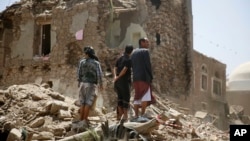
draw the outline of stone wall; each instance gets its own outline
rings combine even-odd
[[[157,90],[164,95],[167,95],[179,97],[181,95],[189,95],[190,85],[192,73],[192,37],[192,19],[190,19],[191,10],[189,6],[190,1],[178,1],[167,0],[165,1],[161,1],[161,5],[158,8],[149,1],[147,1],[147,7],[149,15],[147,16],[147,20],[142,24],[146,31],[148,36],[151,41],[152,47],[152,56],[154,72],[154,81],[156,85]],[[161,41],[160,45],[156,45],[156,33],[159,33],[161,37]]]
[[[116,95],[113,90],[112,75],[112,70],[117,57],[123,50],[123,45],[130,43],[125,41],[128,26],[132,24],[140,25],[140,27],[149,39],[151,43],[151,54],[154,77],[153,84],[155,93],[159,93],[162,97],[171,96],[177,97],[190,95],[192,72],[192,25],[190,1],[172,0],[161,0],[160,6],[148,0],[130,0],[132,8],[122,5],[124,10],[117,10],[123,1],[114,1],[114,13],[110,12],[109,1],[103,0],[98,1],[84,1],[82,2],[72,1],[56,4],[54,2],[50,12],[36,13],[25,6],[13,13],[12,21],[13,27],[3,31],[5,50],[2,56],[5,56],[5,62],[4,69],[1,80],[1,86],[4,87],[15,84],[32,83],[39,83],[49,81],[53,82],[53,89],[71,97],[77,98],[78,94],[76,78],[76,68],[78,61],[82,56],[82,47],[86,45],[93,46],[101,62],[104,75],[106,90],[102,92],[100,102],[106,107],[112,108],[116,101],[115,99]],[[43,24],[51,24],[51,52],[49,58],[44,58],[37,60],[31,57],[30,59],[17,57],[16,58],[10,57],[12,53],[11,49],[17,47],[14,43],[17,41],[33,40],[33,45],[29,42],[17,46],[23,50],[27,49],[27,45],[33,47],[27,51],[37,50],[40,40],[39,30]],[[107,43],[108,30],[109,25],[115,18],[124,21],[124,12],[133,12],[131,19],[125,24],[124,22],[120,25],[121,31],[120,45],[116,48],[110,48]],[[34,35],[22,38],[22,31],[30,30],[27,25],[30,21],[34,21]],[[76,40],[75,33],[83,29],[83,40]],[[161,43],[156,46],[156,31],[160,34]],[[39,5],[37,11],[43,11],[44,7]],[[25,28],[20,30],[21,26]],[[136,1],[137,5],[133,5]]]

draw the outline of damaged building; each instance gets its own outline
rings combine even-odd
[[[164,98],[172,97],[174,101],[178,101],[188,107],[196,111],[204,109],[208,111],[214,110],[221,111],[225,104],[223,97],[225,93],[225,64],[215,62],[210,58],[205,58],[212,61],[207,65],[203,65],[194,58],[198,53],[193,50],[193,33],[191,0],[89,0],[22,0],[8,7],[1,13],[0,24],[0,86],[4,88],[14,84],[39,83],[46,82],[50,83],[54,90],[71,97],[78,98],[78,91],[76,75],[77,64],[82,55],[82,50],[83,46],[89,45],[93,46],[100,61],[104,73],[105,89],[98,102],[102,106],[113,108],[109,105],[116,104],[116,100],[109,97],[117,97],[113,90],[112,75],[112,70],[117,57],[123,52],[123,47],[127,44],[131,44],[135,47],[138,47],[138,39],[142,37],[148,37],[150,41],[152,65],[154,75],[153,86],[154,91],[159,94]],[[200,101],[197,105],[191,100],[202,94],[201,98],[206,100],[195,99]],[[208,107],[219,101],[220,109]],[[200,75],[198,80],[196,71],[202,72],[205,75]],[[205,76],[209,76],[206,81],[200,83],[200,79],[205,79]],[[214,70],[214,64],[219,66]],[[214,114],[220,116],[219,111]],[[208,81],[212,76],[212,82]],[[203,95],[210,95],[207,97]]]
[[[228,127],[228,118],[229,110],[228,103],[226,99],[226,65],[213,58],[208,57],[194,50],[193,55],[194,56],[193,77],[194,81],[193,82],[193,88],[192,86],[193,94],[189,96],[191,97],[184,103],[187,103],[187,107],[192,107],[193,112],[199,111],[200,110],[204,112],[206,112],[210,114],[212,118],[209,122],[213,122],[216,126],[221,128],[223,129],[227,129]]]
[[[96,1],[73,0],[69,1],[29,1],[27,0],[14,4],[6,9],[1,15],[2,24],[1,35],[1,52],[0,57],[4,59],[1,64],[1,85],[6,86],[16,84],[45,82],[49,81],[53,83],[53,89],[57,90],[65,94],[77,97],[76,67],[82,55],[82,47],[86,45],[92,45],[101,61],[104,74],[104,79],[110,79],[110,74],[116,58],[123,50],[124,45],[129,44],[133,44],[136,48],[139,37],[147,36],[151,43],[152,62],[155,76],[154,81],[154,86],[159,93],[164,93],[170,95],[189,95],[192,72],[192,30],[191,1],[162,1],[158,10],[152,1],[145,1],[141,0],[135,1]],[[156,33],[160,34],[161,40],[159,45],[156,44]],[[109,89],[111,82],[107,81],[107,86]]]

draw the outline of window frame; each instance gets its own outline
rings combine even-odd
[[[215,77],[213,77],[212,80],[212,94],[215,96],[222,96],[222,80]],[[216,82],[216,81],[220,84],[219,88],[220,89],[215,91],[219,91],[219,93],[217,92],[215,93],[214,89],[215,89],[214,82]]]
[[[207,91],[208,89],[208,71],[206,70],[208,70],[206,65],[204,63],[201,67],[201,72],[200,85],[200,89],[203,91]],[[207,78],[205,79],[207,80],[203,80],[203,77]],[[205,83],[205,88],[202,86],[204,86],[203,83]],[[204,82],[205,81],[207,82]]]

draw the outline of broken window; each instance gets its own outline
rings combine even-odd
[[[156,36],[156,44],[159,45],[160,45],[161,41],[161,38],[159,33],[157,31]]]
[[[49,24],[45,24],[47,25],[42,25],[42,40],[41,51],[41,55],[45,56],[49,54],[51,50],[51,35],[50,33],[51,29],[51,25]]]
[[[159,8],[161,4],[161,0],[151,0],[152,5],[156,6],[156,10],[159,9]]]
[[[222,93],[221,85],[221,81],[214,79],[213,82],[213,94],[218,95],[220,96]]]

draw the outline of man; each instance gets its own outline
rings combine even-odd
[[[117,120],[120,120],[123,114],[123,119],[121,119],[126,121],[128,118],[128,112],[130,99],[130,95],[131,77],[131,61],[130,56],[133,50],[133,46],[132,45],[128,45],[125,47],[125,51],[124,53],[121,57],[120,56],[116,62],[114,69],[114,87],[117,94],[118,99],[117,104]]]
[[[135,117],[138,118],[139,116],[139,107],[141,107],[141,116],[139,117],[143,118],[143,116],[148,105],[149,105],[153,102],[155,102],[155,100],[152,94],[152,90],[151,85],[153,77],[152,72],[150,57],[149,50],[149,42],[147,38],[143,38],[139,39],[139,48],[135,49],[132,54],[131,56],[133,75],[133,85],[135,90],[134,105],[135,113]]]
[[[89,111],[96,97],[96,88],[98,83],[100,87],[99,87],[102,91],[102,70],[99,62],[97,57],[95,56],[95,52],[93,48],[91,46],[87,46],[83,48],[83,50],[85,54],[85,58],[81,59],[79,64],[77,73],[78,75],[78,82],[80,89],[79,94],[80,106],[81,104],[80,111],[80,119],[82,122],[82,124],[87,126],[88,128],[88,121]]]

